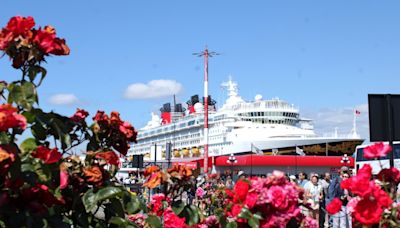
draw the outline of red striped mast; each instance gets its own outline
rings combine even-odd
[[[208,147],[209,141],[208,132],[209,134],[208,127],[208,58],[219,54],[215,52],[209,52],[207,46],[203,52],[199,53],[194,53],[195,56],[196,54],[199,58],[200,57],[204,56],[204,168],[204,173],[208,173]]]

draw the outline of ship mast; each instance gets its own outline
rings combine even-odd
[[[208,147],[209,141],[208,132],[209,134],[208,127],[208,58],[219,54],[214,52],[209,52],[207,46],[206,46],[205,50],[199,53],[195,53],[193,54],[199,57],[203,57],[204,55],[204,164],[203,169],[204,167],[204,173],[208,173]]]

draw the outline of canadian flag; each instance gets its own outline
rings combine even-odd
[[[356,110],[355,109],[355,114],[358,115],[362,114],[361,113],[360,111]]]

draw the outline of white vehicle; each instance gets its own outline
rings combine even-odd
[[[368,146],[375,144],[373,143],[369,144],[368,144],[357,146],[354,154],[355,156],[355,168],[356,172],[365,164],[369,164],[370,166],[371,164],[373,176],[379,173],[381,169],[390,167],[390,159],[389,161],[390,154],[389,154],[385,157],[383,157],[379,159],[367,159],[363,156],[364,148]],[[393,148],[394,154],[394,165],[396,168],[400,168],[400,142],[394,142]],[[387,142],[384,144],[388,144]]]

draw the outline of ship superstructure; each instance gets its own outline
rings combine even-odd
[[[337,134],[328,137],[316,135],[313,128],[312,120],[301,118],[297,107],[277,98],[264,100],[261,95],[256,95],[254,101],[243,101],[238,92],[238,84],[230,79],[221,85],[227,89],[228,98],[218,111],[214,100],[208,97],[209,125],[209,157],[233,154],[241,154],[255,152],[274,155],[295,154],[300,150],[307,155],[325,155],[323,156],[350,154],[354,151],[355,147],[363,142],[354,128],[351,134],[342,136]],[[168,142],[172,148],[172,161],[202,158],[204,141],[204,100],[195,95],[187,103],[187,110],[181,104],[171,105],[167,102],[160,110],[162,115],[152,113],[152,117],[145,127],[139,130],[137,139],[138,143],[133,145],[128,155],[145,155],[145,160],[150,159],[151,147],[157,145],[162,155],[158,160],[164,160]]]

